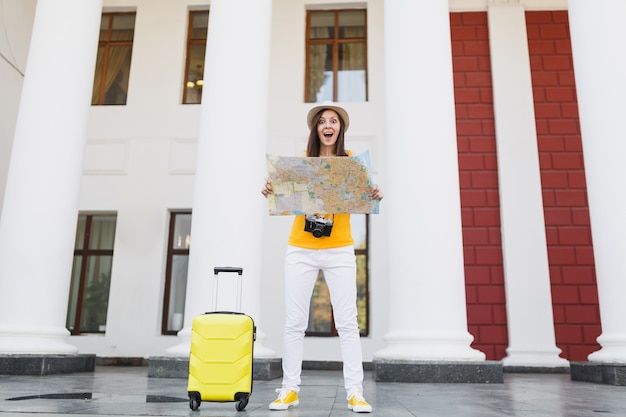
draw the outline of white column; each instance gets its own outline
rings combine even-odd
[[[501,221],[509,345],[503,362],[504,366],[568,366],[568,362],[559,356],[561,350],[556,346],[543,206],[529,54],[526,30],[524,6],[519,4],[491,4],[488,11],[497,149]]]
[[[255,357],[273,357],[276,353],[263,346],[262,318],[260,314],[261,270],[264,220],[267,215],[267,204],[260,192],[266,173],[265,157],[267,137],[272,0],[212,0],[210,13],[202,104],[194,200],[184,328],[178,333],[179,344],[166,351],[174,355],[189,355],[191,323],[195,316],[211,309],[213,270],[215,266],[243,266],[243,311],[253,317],[257,326],[257,340],[254,353]],[[220,298],[232,300],[234,287],[225,285],[220,280]],[[222,276],[227,285],[229,276]]]
[[[467,328],[458,165],[448,2],[439,0],[386,0],[384,4],[386,83],[387,102],[386,113],[388,156],[388,179],[385,194],[385,212],[389,222],[388,275],[390,297],[389,308],[389,331],[385,338],[387,346],[374,354],[374,359],[433,360],[465,361],[484,360],[485,354],[469,347],[473,339]]]
[[[77,220],[84,145],[86,138],[102,5],[102,1],[64,0],[38,0],[8,174],[6,190],[0,220],[0,353],[76,353],[78,349],[65,342],[69,333],[65,328]],[[71,28],[66,27],[66,22],[71,22]]]
[[[602,328],[602,335],[597,339],[602,348],[588,356],[589,361],[626,363],[626,304],[623,299],[626,292],[626,218],[623,211],[626,206],[626,165],[624,161],[626,150],[623,121],[626,113],[626,78],[626,52],[623,46],[626,41],[626,26],[622,23],[626,12],[626,3],[622,0],[601,0],[593,1],[569,0],[570,25],[586,175]]]

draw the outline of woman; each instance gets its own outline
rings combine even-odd
[[[323,272],[330,294],[336,328],[339,335],[343,360],[343,372],[349,409],[355,412],[372,412],[372,407],[364,400],[362,391],[363,373],[361,345],[357,317],[356,261],[353,240],[350,229],[350,214],[330,214],[323,217],[332,220],[330,235],[321,234],[314,235],[307,226],[306,215],[299,215],[295,217],[289,238],[285,264],[285,322],[282,365],[283,369],[282,388],[277,389],[278,398],[269,405],[270,410],[284,410],[297,405],[302,364],[304,335],[307,327],[311,296],[319,271]],[[306,156],[316,157],[350,156],[344,145],[344,135],[349,126],[349,115],[341,106],[326,103],[309,110],[307,120],[310,131]],[[373,186],[371,198],[381,200],[384,194],[377,186]],[[261,193],[266,197],[274,191],[268,179]]]

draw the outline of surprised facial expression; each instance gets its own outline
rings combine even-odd
[[[334,151],[335,147],[341,127],[341,120],[338,114],[333,110],[328,109],[323,111],[317,125],[317,131],[321,146],[322,151],[326,150],[327,151],[332,149]]]

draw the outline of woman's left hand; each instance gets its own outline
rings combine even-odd
[[[273,193],[273,188],[271,182],[272,181],[268,178],[266,178],[264,186],[261,191],[262,195],[267,198],[269,195]]]
[[[372,199],[381,200],[383,199],[384,195],[382,191],[379,187],[378,185],[374,185],[371,192],[371,197]]]

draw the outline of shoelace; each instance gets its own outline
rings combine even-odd
[[[352,394],[348,397],[348,401],[349,399],[354,397],[354,398],[357,403],[360,402],[365,402],[365,400],[362,393],[358,391],[355,391],[351,393]]]
[[[287,396],[289,392],[289,389],[283,388],[279,388],[274,391],[278,393],[278,397],[277,400],[284,400]]]

